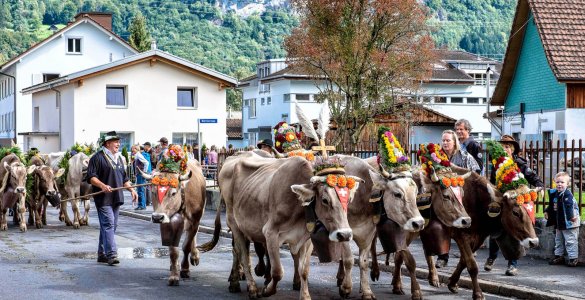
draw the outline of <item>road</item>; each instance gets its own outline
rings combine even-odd
[[[16,298],[40,299],[247,299],[245,281],[241,282],[243,293],[229,294],[227,280],[231,266],[231,240],[223,238],[213,251],[202,254],[200,265],[192,268],[191,278],[182,280],[179,287],[169,287],[166,283],[169,272],[169,261],[167,248],[161,246],[158,225],[146,221],[124,216],[120,216],[117,240],[121,265],[111,266],[96,263],[98,232],[97,216],[92,206],[90,225],[77,230],[66,226],[57,220],[57,212],[51,208],[48,214],[48,226],[41,229],[31,228],[24,234],[9,221],[9,231],[0,232],[0,288],[3,294]],[[335,282],[336,264],[320,264],[314,257],[309,278],[312,299],[340,299]],[[279,285],[279,291],[272,299],[298,299],[298,292],[292,289],[292,260],[289,253],[281,251],[285,274],[283,281]],[[391,274],[383,273],[380,281],[371,285],[378,299],[410,299],[409,280],[404,276],[405,291],[408,295],[400,296],[391,294]],[[457,294],[451,294],[446,287],[436,288],[429,286],[424,280],[420,280],[424,297],[432,299],[471,299],[471,292],[463,289]],[[358,271],[354,266],[352,273],[353,289],[350,299],[360,299]],[[210,235],[199,233],[198,244],[210,240]],[[503,297],[486,294],[486,299],[509,299]],[[257,278],[258,287],[263,286],[263,279]]]

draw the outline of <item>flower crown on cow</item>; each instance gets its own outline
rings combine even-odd
[[[405,155],[404,151],[397,138],[390,132],[388,127],[382,126],[378,130],[378,139],[379,149],[377,159],[378,159],[378,163],[383,169],[391,173],[393,172],[410,171],[410,159]]]
[[[434,182],[438,182],[443,188],[460,186],[464,186],[464,178],[451,171],[451,165],[446,153],[442,150],[438,144],[429,143],[429,145],[421,144],[419,149],[417,155],[421,164],[422,172]]]
[[[520,205],[537,199],[537,192],[528,188],[528,182],[524,177],[518,166],[514,161],[512,157],[508,156],[503,147],[499,142],[492,140],[486,141],[486,143],[496,174],[496,187],[503,193],[513,190],[517,195],[516,201]]]
[[[164,152],[162,157],[158,164],[158,170],[162,172],[166,172],[184,174],[186,170],[187,166],[187,158],[184,153],[180,145],[170,144],[168,149]]]
[[[295,128],[291,126],[286,122],[282,121],[275,125],[274,128],[275,148],[279,153],[289,152],[302,149],[299,139],[301,138],[300,133],[296,132]]]

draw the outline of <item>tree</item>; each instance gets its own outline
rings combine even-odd
[[[129,40],[129,44],[135,48],[139,51],[142,52],[150,50],[151,37],[149,32],[147,30],[146,25],[146,21],[143,15],[139,13],[134,18],[128,30],[130,34]]]
[[[318,98],[322,101],[328,99],[333,121],[338,125],[334,143],[338,144],[345,139],[355,146],[362,131],[376,113],[392,111],[395,99],[399,93],[408,93],[416,89],[418,82],[429,75],[432,68],[433,44],[425,24],[426,17],[422,6],[415,0],[380,0],[376,1],[342,0],[291,0],[292,5],[301,13],[301,23],[285,41],[285,48],[288,52],[287,61],[291,67],[317,79],[323,79]]]

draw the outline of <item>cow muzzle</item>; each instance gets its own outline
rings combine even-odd
[[[539,243],[539,239],[537,238],[525,238],[525,239],[521,241],[521,245],[526,248],[533,248],[538,247]]]
[[[48,191],[46,195],[46,197],[49,203],[54,207],[58,207],[60,206],[61,194],[55,191]]]
[[[469,217],[461,217],[459,218],[453,222],[453,227],[458,228],[467,228],[471,226],[471,218]]]
[[[353,237],[352,230],[348,228],[346,229],[339,229],[334,231],[330,233],[329,238],[331,241],[336,242],[344,242],[352,240]]]
[[[424,219],[421,217],[413,217],[415,218],[411,218],[403,225],[403,229],[410,232],[417,232],[423,229],[424,227]]]
[[[15,190],[15,192],[20,194],[24,194],[26,190],[24,187],[17,187]]]
[[[153,213],[151,216],[152,222],[155,223],[169,223],[170,221],[169,217],[166,214],[162,213]]]

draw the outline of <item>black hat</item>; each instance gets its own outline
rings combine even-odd
[[[168,143],[168,139],[165,137],[161,137],[159,141],[161,143],[169,144]]]
[[[511,136],[509,135],[503,135],[500,140],[499,142],[502,144],[509,143],[507,144],[511,144],[515,147],[514,148],[513,154],[516,155],[519,153],[520,149],[519,143]]]
[[[99,143],[103,146],[107,141],[114,140],[120,140],[120,138],[117,134],[116,131],[112,131],[105,133],[101,138],[101,143]]]
[[[142,145],[145,146],[151,146],[151,143],[150,142],[146,142]]]
[[[273,141],[270,139],[265,139],[261,141],[257,144],[258,149],[259,147],[260,149],[262,145],[265,145],[271,148],[273,147]]]

